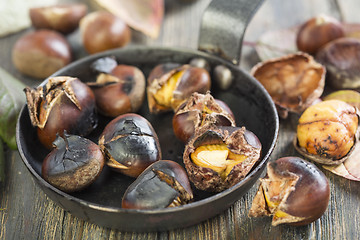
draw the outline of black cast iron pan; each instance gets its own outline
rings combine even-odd
[[[206,59],[212,67],[221,64],[225,65],[232,71],[234,78],[233,84],[228,91],[219,90],[214,83],[211,90],[213,95],[227,103],[235,114],[237,126],[244,126],[255,133],[261,141],[263,148],[263,154],[261,159],[254,167],[247,177],[233,187],[217,194],[204,192],[194,189],[195,202],[183,206],[171,208],[154,210],[129,210],[121,208],[121,199],[125,190],[134,179],[114,172],[105,168],[98,180],[88,188],[80,192],[69,194],[63,192],[48,184],[41,176],[41,163],[49,151],[42,147],[37,138],[36,129],[32,127],[26,105],[22,108],[17,125],[17,142],[19,151],[24,163],[38,184],[48,196],[65,210],[82,219],[103,226],[125,231],[161,231],[193,225],[221,213],[244,195],[254,184],[264,169],[277,140],[279,122],[274,104],[265,89],[252,77],[233,64],[239,61],[242,38],[248,22],[254,13],[261,4],[262,0],[218,0],[211,2],[204,15],[200,33],[199,48],[221,53],[222,57],[200,51],[168,48],[128,47],[109,51],[87,57],[73,63],[57,72],[52,76],[63,75],[77,77],[84,81],[94,81],[95,77],[88,68],[96,59],[106,56],[114,56],[119,63],[134,65],[140,68],[147,76],[153,67],[160,63],[170,62],[187,63],[196,56]],[[145,103],[138,113],[148,119],[152,124],[159,137],[163,155],[163,159],[170,159],[182,164],[182,155],[184,146],[173,134],[171,122],[172,114],[151,115],[147,108],[147,103]],[[105,124],[111,119],[102,117],[98,128],[89,136],[95,143]]]

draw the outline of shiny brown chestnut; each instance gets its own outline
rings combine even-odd
[[[193,92],[205,93],[210,90],[211,84],[210,74],[203,68],[193,67],[189,65],[181,65],[174,63],[167,63],[158,65],[153,69],[148,78],[147,96],[150,112],[156,113],[174,110],[175,111],[181,103],[191,96]]]
[[[89,14],[82,18],[80,22],[80,29],[82,41],[85,49],[91,54],[107,50],[125,46],[130,42],[131,38],[131,31],[127,24],[123,20],[116,16],[108,12],[104,11],[97,11]]]
[[[320,49],[315,58],[326,67],[327,71],[327,76],[326,80],[328,84],[332,87],[336,89],[360,89],[360,40],[353,38],[341,38],[330,42]]]
[[[220,192],[240,182],[249,172],[255,163],[260,159],[261,153],[261,143],[254,133],[242,127],[235,127],[208,125],[199,129],[186,145],[184,150],[183,159],[190,181],[194,184],[197,189],[213,192]]]
[[[114,170],[122,173],[128,176],[136,177],[150,165],[155,162],[161,159],[161,150],[157,135],[150,123],[143,117],[137,114],[131,113],[127,113],[119,116],[108,123],[99,138],[99,145],[103,152],[107,160],[106,164]]]
[[[134,66],[126,65],[117,65],[109,73],[101,73],[97,78],[96,83],[89,82],[88,84],[94,93],[98,110],[103,115],[111,117],[116,117],[124,113],[135,112],[140,108],[143,102],[145,94],[145,87],[146,83],[144,75],[141,70]]]
[[[316,220],[321,217],[327,208],[330,195],[330,190],[328,181],[326,177],[314,164],[297,157],[284,157],[272,162],[268,163],[267,168],[267,176],[260,180],[260,184],[259,189],[254,198],[249,214],[250,217],[272,216],[272,225],[274,226],[285,223],[291,225],[299,226],[308,224]]]
[[[319,49],[327,43],[332,41],[338,38],[344,37],[345,33],[344,29],[341,23],[336,19],[330,16],[324,15],[320,15],[310,19],[301,25],[296,37],[296,43],[298,50],[314,55]]]
[[[66,192],[72,192],[84,189],[96,180],[100,174],[103,168],[105,162],[104,157],[98,145],[87,139],[76,135],[70,135],[65,133],[63,137],[58,136],[53,143],[54,148],[45,158],[42,164],[42,175],[47,182],[59,189]]]
[[[40,29],[44,29],[42,28],[54,30],[66,34],[73,32],[77,28],[79,24],[80,19],[86,15],[87,11],[87,5],[80,3],[71,3],[73,4],[67,3],[69,4],[61,4],[43,7],[34,7],[29,10],[29,14],[32,24],[36,28]]]
[[[195,92],[181,105],[175,113],[172,121],[174,134],[178,138],[183,142],[187,142],[194,134],[195,130],[207,124],[214,124],[218,126],[236,126],[234,116],[231,110],[226,103],[218,99],[214,99],[210,92],[202,94]]]
[[[161,160],[150,165],[127,189],[122,200],[122,208],[135,209],[156,209],[180,206],[188,203],[193,199],[193,195],[189,180],[185,170],[176,162],[168,160]]]
[[[97,125],[98,118],[95,109],[95,99],[94,95],[89,87],[78,79],[66,76],[58,76],[49,79],[45,85],[38,87],[34,89],[27,87],[24,89],[26,96],[29,113],[32,125],[37,127],[37,134],[40,141],[47,148],[51,149],[52,143],[55,139],[57,134],[62,135],[65,129],[70,134],[74,134],[84,136],[88,135]]]
[[[17,70],[26,75],[36,78],[46,78],[71,62],[72,55],[70,46],[66,39],[60,34],[51,30],[42,29],[24,35],[17,40],[12,50],[12,61]]]

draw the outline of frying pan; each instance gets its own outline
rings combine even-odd
[[[214,83],[211,91],[213,96],[226,102],[235,114],[237,126],[244,126],[256,134],[261,141],[263,149],[261,158],[246,177],[236,185],[220,193],[208,193],[194,189],[194,202],[182,206],[164,209],[144,210],[122,209],[121,204],[122,195],[134,179],[112,171],[105,167],[99,179],[84,191],[68,194],[57,189],[45,181],[41,176],[41,163],[49,151],[42,147],[37,137],[36,130],[31,124],[27,106],[23,107],[18,119],[16,135],[19,152],[24,163],[45,194],[65,210],[80,218],[98,225],[124,231],[161,231],[193,225],[221,213],[242,197],[254,184],[263,171],[277,140],[279,124],[276,109],[269,95],[259,82],[236,66],[239,62],[243,35],[249,20],[264,0],[217,0],[210,3],[203,16],[200,32],[199,49],[208,51],[184,49],[136,46],[113,50],[89,56],[72,63],[51,76],[65,75],[77,77],[84,81],[95,81],[95,77],[90,70],[90,66],[96,59],[107,56],[114,56],[119,63],[138,66],[147,76],[153,67],[160,63],[170,62],[187,63],[195,57],[203,58],[208,61],[212,68],[221,64],[229,68],[233,74],[234,80],[229,90],[225,91],[218,89]],[[174,137],[171,123],[172,113],[156,115],[150,114],[145,101],[138,113],[148,119],[152,124],[159,137],[163,155],[163,159],[170,159],[183,165],[182,160],[184,144]],[[96,143],[100,133],[110,119],[100,116],[99,127],[88,137]],[[47,78],[42,84],[46,84]]]

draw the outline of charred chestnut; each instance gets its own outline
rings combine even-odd
[[[198,130],[185,147],[183,158],[186,169],[190,180],[197,189],[214,192],[220,192],[236,184],[247,175],[255,163],[259,160],[261,152],[261,143],[254,133],[242,127],[228,127],[222,126],[220,127],[208,125]]]
[[[103,152],[107,160],[106,164],[113,169],[124,174],[132,177],[136,177],[147,167],[156,161],[161,160],[161,150],[157,135],[149,122],[143,117],[136,114],[128,113],[117,117],[107,124],[99,139],[99,145]]]
[[[267,176],[260,180],[260,185],[252,204],[249,214],[250,217],[273,216],[272,221],[273,226],[285,223],[292,225],[305,225],[310,223],[321,217],[327,208],[330,195],[330,190],[328,181],[325,175],[313,164],[297,157],[285,157],[267,164]]]
[[[187,204],[193,199],[193,195],[188,177],[185,170],[176,162],[168,160],[160,160],[151,165],[129,186],[124,195],[122,201],[122,208],[141,209],[155,209],[171,207]]]
[[[102,171],[105,161],[102,153],[98,145],[87,139],[76,135],[70,135],[65,133],[63,137],[58,136],[53,144],[54,146],[53,150],[47,155],[42,164],[42,175],[47,182],[59,189],[66,192],[72,192],[81,190],[88,186],[95,181]]]
[[[136,67],[128,65],[117,65],[109,73],[101,73],[97,78],[96,83],[88,83],[94,93],[97,107],[99,112],[106,116],[115,117],[125,113],[138,111],[143,102],[145,94],[145,78],[141,70]]]
[[[359,116],[356,108],[340,100],[327,100],[313,105],[306,109],[299,119],[297,130],[297,135],[294,141],[294,145],[299,153],[308,158],[319,163],[331,165],[336,165],[346,160],[346,156],[348,156],[352,150],[355,143],[357,141]]]
[[[209,73],[203,68],[193,67],[189,65],[180,65],[172,63],[168,63],[166,64],[160,64],[153,69],[148,78],[148,82],[147,93],[150,112],[157,113],[167,111],[176,110],[178,106],[195,92],[204,93],[210,90],[211,82]]]
[[[190,137],[192,137],[195,132],[195,130],[207,124],[214,124],[218,126],[235,126],[235,122],[233,114],[229,107],[225,103],[220,100],[214,99],[209,92],[205,94],[194,93],[177,110],[173,117],[172,123],[173,125],[173,130],[177,138],[184,142],[188,141]]]
[[[37,134],[40,141],[44,146],[50,149],[52,147],[52,143],[55,139],[57,134],[62,135],[65,129],[70,134],[85,136],[91,132],[97,125],[97,116],[95,112],[95,97],[91,90],[85,83],[81,82],[78,78],[74,78],[65,76],[57,76],[49,79],[45,85],[32,89],[28,87],[24,89],[26,96],[31,122],[33,126],[37,127]]]

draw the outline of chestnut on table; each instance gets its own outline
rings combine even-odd
[[[6,151],[6,183],[0,190],[0,238],[11,239],[145,239],[278,239],[360,239],[360,209],[359,205],[360,197],[359,183],[344,179],[320,168],[328,179],[330,184],[330,199],[328,207],[321,219],[309,225],[300,227],[284,226],[271,226],[271,217],[253,218],[248,217],[251,202],[257,191],[257,186],[252,187],[249,192],[226,211],[215,217],[199,224],[185,228],[162,232],[140,233],[122,232],[112,229],[103,228],[82,220],[77,219],[52,202],[31,179],[31,176],[21,161],[18,152]],[[248,28],[245,38],[248,41],[256,41],[261,34],[267,30],[294,26],[320,13],[330,14],[338,19],[353,22],[360,22],[358,11],[360,4],[358,0],[335,1],[331,0],[305,0],[301,1],[293,0],[267,0],[254,17]],[[147,39],[136,32],[133,41],[143,44],[154,44],[197,48],[197,42],[198,24],[203,10],[210,0],[184,1],[171,0],[166,2],[167,11],[162,29],[162,33],[157,40]],[[271,157],[271,161],[286,156],[300,156],[292,146],[292,142],[296,131],[297,117],[291,115],[289,119],[281,121],[278,143]],[[40,82],[20,74],[11,63],[11,50],[16,40],[23,36],[23,32],[0,38],[0,65],[30,86],[37,86]],[[244,47],[241,65],[248,72],[259,60],[252,48]],[[84,50],[74,53],[76,59],[87,54]],[[72,44],[78,44],[73,39]],[[76,37],[76,32],[71,37]]]

